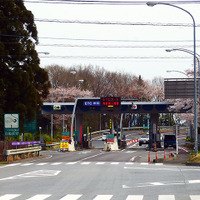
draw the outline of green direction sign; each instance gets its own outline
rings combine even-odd
[[[36,133],[37,131],[37,117],[35,114],[35,119],[33,121],[29,121],[26,117],[24,124],[24,133]]]
[[[61,135],[66,136],[70,136],[70,132],[63,132],[63,134]]]
[[[19,120],[19,113],[13,113],[11,114],[4,114],[4,135],[5,137],[14,136],[18,136],[20,135]]]

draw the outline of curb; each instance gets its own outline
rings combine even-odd
[[[186,162],[186,166],[200,166],[200,163],[198,163]]]

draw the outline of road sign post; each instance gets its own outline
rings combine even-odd
[[[18,136],[20,135],[19,122],[19,114],[17,113],[14,113],[10,114],[4,114],[4,135],[5,137],[14,136]]]

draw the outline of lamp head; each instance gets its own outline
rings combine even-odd
[[[146,2],[147,6],[153,7],[154,6],[158,4],[158,2],[147,2],[147,4]]]
[[[169,52],[174,51],[171,49],[167,49],[164,51]]]

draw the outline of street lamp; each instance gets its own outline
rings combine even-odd
[[[168,73],[175,72],[183,74],[189,78],[188,74],[185,73],[181,71],[177,70],[167,70],[166,72]]]
[[[192,18],[193,24],[193,54],[194,70],[194,123],[195,139],[195,145],[196,143],[198,144],[198,142],[197,140],[196,142],[197,134],[197,91],[196,74],[196,36],[195,21],[193,15],[188,11],[178,6],[172,4],[161,2],[147,2],[147,5],[152,7],[156,5],[165,5],[169,6],[174,7],[183,11],[187,13]],[[198,153],[198,146],[197,144],[197,148],[196,148],[196,144],[195,146],[195,155],[199,154]]]
[[[195,53],[190,50],[182,48],[177,48],[175,49],[166,49],[166,52],[179,51],[181,51],[189,54],[194,55],[194,54]],[[198,134],[199,133],[195,132],[195,155],[199,154],[198,153]],[[196,52],[196,59],[198,63],[198,75],[200,78],[200,61],[199,63],[200,54],[199,56]],[[200,91],[199,92],[199,96],[200,95]],[[199,85],[200,86],[200,83],[199,81]],[[199,91],[200,90],[200,87],[199,87]]]
[[[65,115],[64,113],[63,116],[63,133],[64,131],[65,126],[64,128],[65,125],[65,121],[64,123],[65,119],[64,121]],[[75,71],[70,71],[70,74],[74,75],[78,72]],[[63,85],[63,104],[64,102],[64,83]],[[66,131],[67,131],[67,130],[66,129]]]

